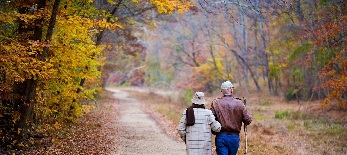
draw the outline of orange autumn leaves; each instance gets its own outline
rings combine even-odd
[[[35,5],[36,1],[11,1],[1,2],[0,26],[2,27],[0,34],[0,116],[5,113],[10,114],[7,124],[11,127],[16,126],[18,118],[27,117],[23,115],[19,116],[18,110],[12,107],[18,107],[21,105],[16,105],[15,100],[24,100],[25,96],[21,94],[14,94],[17,83],[23,83],[23,92],[28,91],[35,92],[32,99],[30,101],[35,117],[32,122],[39,122],[41,130],[45,131],[46,126],[50,126],[58,130],[57,124],[63,124],[67,122],[72,122],[85,111],[85,106],[82,106],[81,102],[87,102],[94,99],[101,90],[101,69],[104,64],[105,58],[104,52],[105,46],[96,44],[96,36],[102,30],[107,29],[112,31],[122,28],[123,25],[113,15],[105,11],[99,10],[92,5],[93,1],[77,0],[61,1],[56,12],[52,11],[55,5],[55,1],[40,1],[39,6]],[[163,13],[171,13],[174,11],[182,11],[189,7],[191,3],[172,0],[170,1],[153,1],[153,4]],[[46,37],[49,31],[50,20],[54,13],[56,14],[56,21],[54,25],[52,38]],[[34,88],[35,91],[27,90],[26,83],[27,80],[35,81]],[[47,55],[43,56],[44,50],[48,48]],[[34,124],[28,123],[30,128],[35,128]],[[10,141],[12,141],[11,135],[6,135]],[[82,79],[87,81],[81,85]],[[168,5],[176,4],[172,7]]]

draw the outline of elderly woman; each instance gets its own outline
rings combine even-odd
[[[206,103],[203,92],[196,92],[192,99],[192,106],[188,107],[184,112],[178,126],[178,131],[182,139],[186,143],[186,147],[187,155],[212,155],[211,131],[211,129],[216,132],[219,132],[221,129],[221,124],[217,121],[216,121],[214,116],[211,110],[205,109],[205,103]]]

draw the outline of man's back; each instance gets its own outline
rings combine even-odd
[[[241,129],[242,123],[243,122],[247,125],[251,123],[251,118],[247,113],[246,109],[242,101],[238,99],[236,99],[230,96],[231,97],[223,97],[213,100],[211,107],[213,114],[217,117],[218,121],[222,124],[222,128],[221,133],[224,133],[239,134]]]
[[[249,125],[252,121],[250,116],[248,114],[245,106],[242,101],[233,97],[232,96],[234,89],[233,85],[230,81],[226,81],[221,84],[221,92],[223,95],[223,97],[213,100],[211,107],[211,112],[215,115],[217,120],[221,123],[222,129],[220,133],[216,134],[215,144],[216,146],[216,151],[217,155],[236,155],[239,147],[240,139],[239,133],[240,133],[242,122],[246,125]]]

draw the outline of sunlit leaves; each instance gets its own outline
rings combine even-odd
[[[96,92],[93,86],[90,90],[87,84],[87,88],[80,87],[80,80],[83,78],[92,81],[96,80],[100,78],[100,72],[97,68],[101,66],[102,59],[98,59],[98,58],[104,46],[96,46],[92,38],[96,32],[91,29],[95,26],[96,21],[78,16],[70,16],[66,19],[58,18],[52,43],[51,52],[53,56],[48,61],[57,68],[56,72],[52,73],[50,80],[45,82],[44,89],[47,91],[43,92],[50,97],[44,101],[46,105],[53,105],[53,112],[48,109],[42,114],[50,114],[46,116],[44,116],[49,118],[52,113],[57,118],[63,118],[69,120],[73,118],[69,115],[76,116],[81,115],[81,109],[80,105],[76,104],[75,101],[79,101],[87,97],[93,99]],[[83,93],[79,94],[75,92],[78,89],[82,89]]]
[[[156,6],[157,9],[159,13],[165,13],[172,14],[174,10],[175,12],[176,10],[180,13],[183,12],[188,11],[190,7],[194,6],[194,3],[190,2],[186,0],[150,0],[150,3]]]
[[[17,103],[9,103],[15,100],[25,100],[23,96],[13,94],[14,90],[14,84],[24,82],[29,80],[36,81],[36,96],[33,101],[35,117],[36,121],[41,123],[43,128],[41,131],[54,130],[60,129],[61,125],[66,122],[73,122],[77,116],[83,115],[83,108],[80,102],[89,99],[94,99],[99,90],[100,84],[100,68],[104,61],[100,54],[105,47],[96,45],[94,37],[99,32],[100,28],[114,30],[121,26],[114,22],[110,23],[101,16],[96,18],[98,11],[90,5],[88,1],[64,1],[64,7],[60,6],[54,28],[53,37],[44,42],[48,27],[48,23],[51,13],[52,2],[47,2],[47,6],[43,9],[24,11],[18,13],[20,9],[27,9],[18,2],[18,6],[10,9],[2,9],[0,16],[0,24],[2,27],[0,34],[0,90],[1,104],[4,100],[13,106],[1,108],[1,115],[5,112],[11,114],[8,125],[11,127],[18,123],[18,120],[24,118],[19,112],[14,109]],[[86,85],[80,86],[81,79],[87,80]],[[48,49],[47,56],[42,56],[44,49]],[[43,33],[37,33],[41,28]],[[78,88],[83,92],[77,93]],[[24,92],[28,90],[19,90]]]
[[[7,109],[11,115],[9,121],[13,127],[20,120],[26,116],[14,109],[17,103],[11,103],[15,100],[24,101],[26,96],[21,96],[21,92],[13,94],[16,89],[25,89],[25,81],[34,81],[33,89],[36,94],[31,95],[29,105],[34,108],[35,120],[29,120],[39,124],[40,131],[45,132],[49,130],[59,130],[65,122],[74,122],[76,117],[81,115],[87,110],[80,104],[94,99],[97,94],[101,91],[100,86],[101,71],[102,65],[106,62],[103,54],[104,46],[96,41],[96,36],[105,30],[109,30],[113,31],[124,27],[118,20],[114,13],[103,10],[99,10],[92,6],[93,0],[62,1],[57,12],[56,21],[54,26],[52,39],[49,34],[49,27],[52,11],[54,1],[38,1],[43,3],[39,3],[40,8],[37,8],[36,1],[29,1],[13,1],[1,3],[0,25],[2,28],[0,34],[0,90],[1,104],[5,101],[8,105]],[[157,7],[160,13],[168,13],[186,11],[192,3],[185,1],[173,0],[169,1],[162,0],[150,2]],[[137,55],[135,51],[141,51],[143,47],[131,38],[135,42],[127,42],[123,45],[130,44],[135,48],[131,49],[123,48],[124,52],[136,57],[138,63],[141,59],[141,55]],[[135,80],[141,81],[142,73],[139,69],[133,72],[137,78]],[[110,0],[106,1],[111,5],[116,5],[120,2]],[[21,133],[26,130],[20,131],[13,128],[13,132]],[[15,88],[16,84],[22,84],[20,88]],[[58,143],[54,138],[51,143]],[[2,106],[0,116],[4,113]],[[135,0],[129,3],[133,4],[138,1]],[[34,128],[32,123],[27,125]],[[29,90],[19,90],[24,92],[29,91]],[[10,141],[14,144],[18,142]],[[132,61],[128,59],[125,61]]]
[[[14,22],[16,18],[17,13],[14,11],[15,12],[5,13],[2,12],[0,15],[1,26],[2,26],[7,23],[8,24],[14,24]]]
[[[190,82],[195,84],[191,86],[193,89],[200,90],[204,90],[209,89],[210,92],[211,88],[208,87],[214,86],[219,84],[217,82],[216,84],[216,79],[224,79],[233,80],[233,78],[234,78],[232,74],[227,72],[224,65],[223,66],[224,59],[221,57],[217,57],[214,63],[212,59],[209,59],[198,67],[194,67],[193,70],[193,76]]]
[[[7,67],[0,67],[0,72],[5,73],[8,79],[13,79],[17,82],[21,82],[27,79],[47,79],[51,71],[52,73],[51,64],[39,60],[33,57],[33,55],[37,55],[39,50],[34,50],[38,48],[36,45],[33,45],[34,42],[27,44],[23,44],[19,42],[15,42],[14,40],[9,44],[4,44],[0,43],[2,46],[2,53],[0,57],[0,64]]]

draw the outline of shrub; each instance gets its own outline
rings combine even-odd
[[[191,100],[194,93],[195,92],[191,89],[186,89],[185,91],[184,89],[183,100],[185,104],[186,105],[190,105],[191,104]]]
[[[295,100],[296,98],[295,94],[296,96],[297,94],[300,99],[301,97],[300,90],[298,89],[293,88],[295,87],[291,87],[290,89],[285,92],[285,97],[287,101]]]
[[[253,118],[256,120],[263,120],[264,118],[264,116],[260,114],[257,114],[253,115]]]
[[[282,119],[289,116],[289,112],[287,111],[275,111],[275,118]]]
[[[260,103],[260,105],[267,106],[274,104],[273,103],[269,101],[264,101]]]

